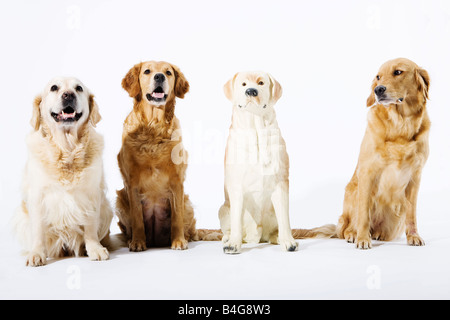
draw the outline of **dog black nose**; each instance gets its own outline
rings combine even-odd
[[[157,82],[162,82],[166,79],[165,78],[164,74],[160,73],[156,73],[158,74],[155,74],[154,79]]]
[[[75,99],[75,93],[71,92],[64,92],[62,95],[62,99],[66,101],[71,101]]]
[[[375,94],[378,96],[382,95],[386,91],[386,87],[384,86],[380,86],[382,85],[378,86],[374,89]]]
[[[258,91],[256,90],[258,89],[250,88],[246,90],[245,93],[248,96],[256,96],[254,97],[258,96]]]

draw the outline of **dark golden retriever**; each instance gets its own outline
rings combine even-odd
[[[134,100],[133,109],[124,122],[122,141],[122,147],[118,155],[118,161],[125,187],[117,193],[116,209],[121,230],[127,237],[129,249],[133,251],[141,251],[151,246],[169,246],[173,249],[187,249],[187,242],[194,239],[196,235],[194,212],[188,197],[184,192],[183,186],[187,164],[187,154],[182,145],[179,122],[174,113],[176,98],[183,98],[189,89],[189,84],[179,68],[169,63],[149,61],[137,64],[127,73],[122,82],[122,86]]]

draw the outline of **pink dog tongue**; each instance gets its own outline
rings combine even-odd
[[[154,92],[152,94],[153,99],[154,98],[164,98],[165,93],[164,95],[164,93]]]

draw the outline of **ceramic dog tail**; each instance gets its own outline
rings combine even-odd
[[[221,230],[219,229],[197,229],[196,231],[196,235],[193,240],[196,241],[218,241],[222,240],[223,234]]]
[[[328,224],[323,226],[311,229],[293,229],[292,232],[294,239],[320,238],[335,238],[337,237],[336,230],[336,226],[333,224]]]

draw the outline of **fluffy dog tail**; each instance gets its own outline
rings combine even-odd
[[[194,241],[218,241],[222,240],[223,234],[221,230],[217,229],[196,229],[197,233],[195,239],[194,237]]]
[[[335,238],[337,237],[336,230],[336,226],[333,224],[328,224],[323,226],[311,229],[293,229],[292,232],[294,239],[320,238]]]
[[[118,250],[122,248],[128,247],[128,241],[126,235],[122,233],[115,234],[111,234],[109,233],[105,238],[101,240],[101,244],[108,249],[109,252],[112,252]]]
[[[311,229],[293,229],[292,232],[294,239],[322,238],[337,238],[336,230],[336,226],[333,224],[328,224],[323,226]],[[193,240],[196,241],[218,241],[222,240],[223,234],[220,229],[196,229],[197,233]]]

